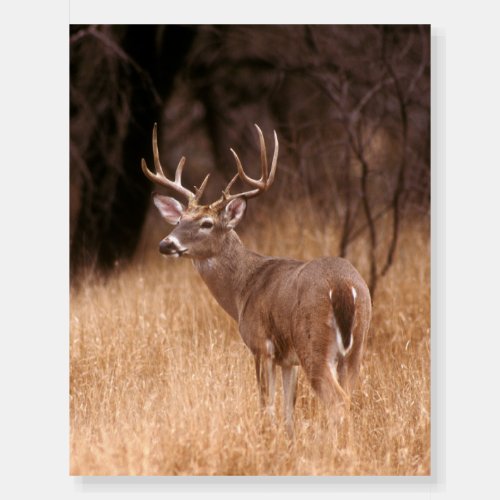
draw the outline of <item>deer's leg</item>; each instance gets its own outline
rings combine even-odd
[[[339,354],[336,341],[336,337],[327,323],[315,325],[315,330],[308,329],[305,323],[304,329],[299,331],[297,338],[309,338],[307,345],[297,351],[302,366],[306,376],[315,392],[327,406],[338,407],[349,405],[349,396],[340,382],[339,371]]]
[[[259,355],[255,355],[254,359],[255,361],[256,376],[259,393],[260,404],[261,408],[265,408],[265,391],[264,382],[261,366],[261,358]]]
[[[283,391],[284,395],[284,403],[283,408],[284,412],[285,426],[288,435],[291,439],[293,436],[293,414],[296,398],[296,393],[298,370],[298,366],[282,366]]]
[[[264,361],[266,377],[267,401],[266,410],[268,414],[272,417],[274,417],[275,411],[275,387],[276,369],[276,365],[273,359],[267,356]]]
[[[256,373],[260,397],[260,403],[262,408],[266,410],[269,415],[274,416],[275,390],[276,365],[272,357],[255,355],[255,361]]]

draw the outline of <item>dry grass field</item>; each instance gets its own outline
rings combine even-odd
[[[70,377],[71,475],[430,475],[430,251],[428,223],[418,221],[403,227],[395,265],[378,284],[367,351],[349,416],[336,433],[325,408],[300,373],[295,418],[295,441],[289,442],[281,419],[281,380],[278,376],[277,422],[272,424],[260,415],[253,360],[239,336],[235,324],[214,301],[188,259],[164,259],[157,251],[158,240],[169,231],[166,225],[157,226],[151,218],[135,263],[105,279],[89,275],[78,288],[71,288]],[[248,217],[239,233],[246,246],[262,253],[307,259],[337,252],[336,229],[319,222],[311,208],[296,205],[265,221],[264,214]],[[357,239],[349,249],[349,258],[366,277],[368,268],[363,251],[363,238]]]

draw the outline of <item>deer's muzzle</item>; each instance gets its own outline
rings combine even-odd
[[[182,246],[177,238],[170,236],[164,239],[160,242],[159,249],[160,253],[167,255],[175,256],[179,257],[187,251],[187,248]]]

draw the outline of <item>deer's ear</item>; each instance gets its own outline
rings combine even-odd
[[[224,210],[226,225],[228,228],[232,229],[237,226],[240,221],[245,213],[247,204],[245,198],[235,198],[234,200],[230,201],[227,205]]]
[[[170,224],[175,225],[179,220],[184,212],[184,208],[182,204],[173,198],[153,193],[153,201],[155,205],[158,209],[162,217]]]

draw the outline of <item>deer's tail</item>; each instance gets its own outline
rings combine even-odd
[[[330,289],[329,295],[332,308],[332,328],[334,335],[334,341],[337,347],[331,350],[330,358],[328,362],[332,385],[337,393],[349,407],[350,401],[350,397],[339,383],[337,367],[341,363],[349,356],[352,351],[354,342],[353,329],[355,310],[355,306],[357,295],[356,288],[347,282],[343,282],[335,288]]]
[[[342,283],[342,285],[331,289],[329,293],[331,303],[333,311],[333,316],[332,325],[336,341],[339,354],[344,358],[349,356],[353,346],[353,327],[357,292],[355,287],[347,283]]]

